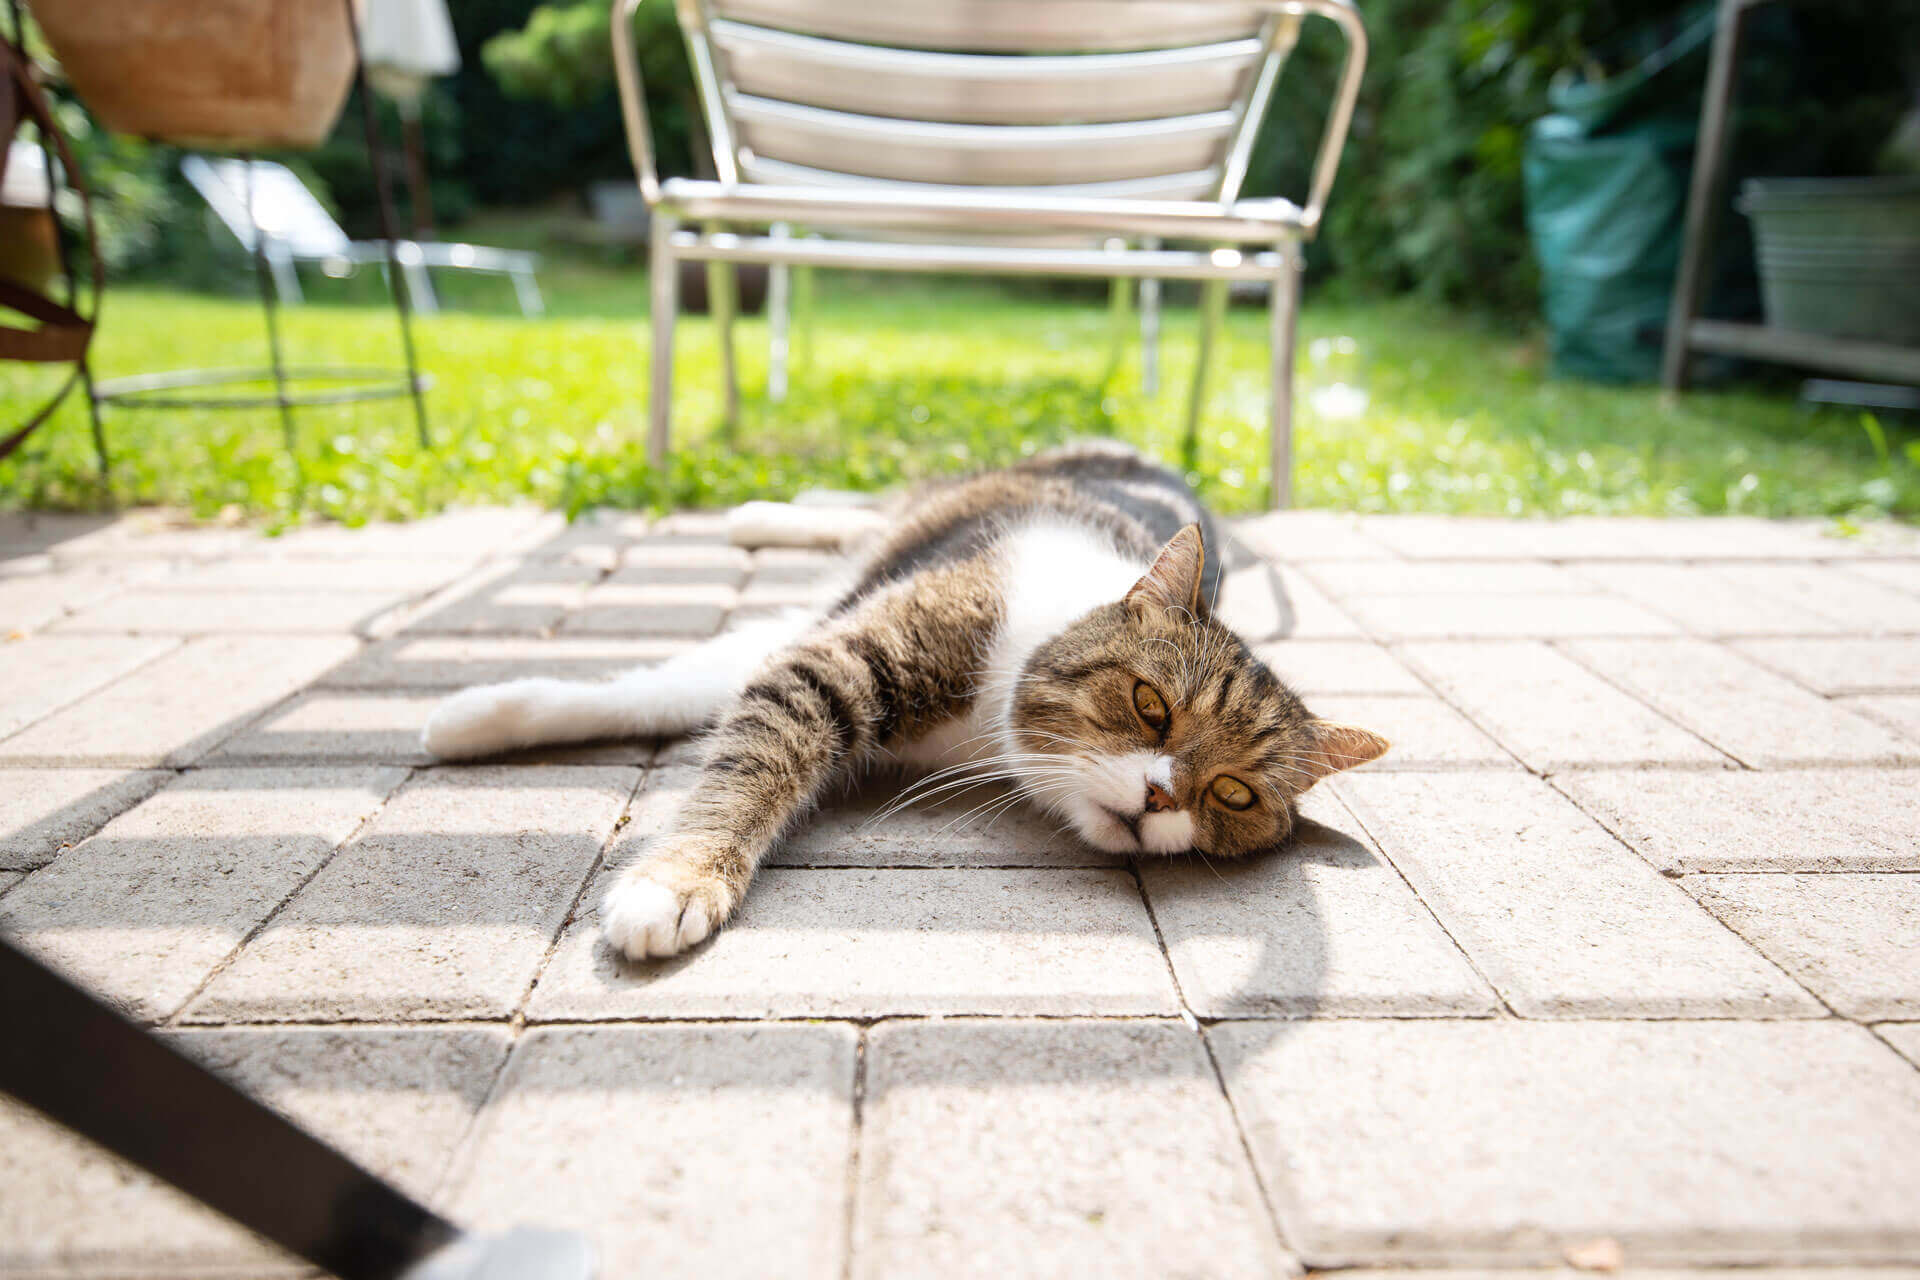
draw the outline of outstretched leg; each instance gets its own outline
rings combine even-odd
[[[534,745],[578,742],[604,738],[671,736],[689,732],[715,719],[763,661],[803,633],[813,620],[803,614],[765,620],[724,634],[655,666],[635,669],[607,683],[533,678],[467,689],[441,702],[429,719],[422,736],[423,749],[442,759],[473,758]]]

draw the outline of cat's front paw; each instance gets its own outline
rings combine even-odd
[[[705,940],[731,911],[736,895],[722,879],[662,866],[650,870],[645,862],[622,873],[604,898],[600,912],[602,933],[614,949],[631,960],[671,957]]]

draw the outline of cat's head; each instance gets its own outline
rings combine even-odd
[[[1122,599],[1096,609],[1035,650],[1015,685],[1010,726],[1027,793],[1062,816],[1090,843],[1106,851],[1173,854],[1193,850],[1212,856],[1234,857],[1278,846],[1291,836],[1298,796],[1328,774],[1376,759],[1389,747],[1385,739],[1366,730],[1315,718],[1229,628],[1213,619],[1201,590],[1206,551],[1199,525],[1189,525],[1166,544],[1149,570]]]

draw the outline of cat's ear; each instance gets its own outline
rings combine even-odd
[[[1146,574],[1130,589],[1125,599],[1128,604],[1152,603],[1165,608],[1183,610],[1197,618],[1202,614],[1202,584],[1206,550],[1200,524],[1192,523],[1184,527],[1165,544]]]
[[[1360,727],[1343,723],[1316,719],[1311,722],[1313,746],[1303,759],[1297,760],[1296,764],[1310,775],[1310,782],[1378,759],[1390,748],[1390,742],[1380,735]]]

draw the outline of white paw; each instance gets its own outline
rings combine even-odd
[[[518,699],[504,686],[482,686],[468,689],[447,698],[434,709],[422,733],[422,747],[427,752],[441,759],[469,758],[498,751],[511,744],[513,731],[519,716]]]
[[[610,945],[631,960],[672,956],[707,939],[717,922],[705,894],[685,894],[643,875],[631,872],[621,876],[607,894],[601,907],[602,930]]]

